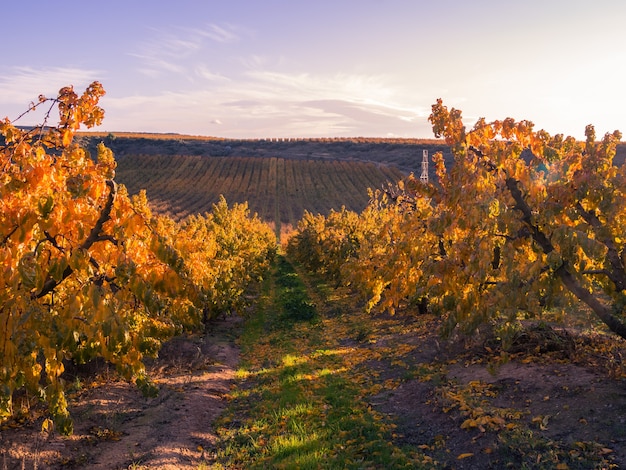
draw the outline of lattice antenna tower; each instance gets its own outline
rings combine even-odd
[[[428,175],[428,150],[423,150],[423,157],[421,167],[422,167],[422,171],[420,177],[420,181],[424,183],[428,183],[429,178]]]

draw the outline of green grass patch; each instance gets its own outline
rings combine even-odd
[[[490,356],[469,341],[466,348],[440,346],[435,335],[440,319],[431,315],[413,317],[369,314],[358,308],[357,299],[341,286],[332,288],[313,276],[299,275],[299,269],[279,256],[271,279],[266,280],[261,301],[254,314],[248,319],[240,341],[243,361],[237,375],[237,387],[231,392],[229,409],[216,423],[221,439],[215,458],[216,468],[299,468],[308,469],[417,468],[615,468],[612,449],[587,440],[584,433],[563,441],[549,438],[545,432],[547,417],[541,412],[531,412],[546,402],[545,394],[508,404],[505,393],[518,393],[517,383],[504,382],[497,385],[476,379],[465,384],[447,376],[458,363],[467,367],[479,364],[488,367]],[[515,359],[526,365],[530,359],[544,363],[554,356],[538,354],[535,341],[532,352],[519,352]],[[412,402],[417,384],[423,395],[420,400],[429,407],[416,410],[404,407],[401,396]],[[617,346],[596,340],[593,351],[619,358]],[[308,314],[291,307],[296,304],[307,305]],[[552,336],[542,328],[540,338]],[[576,357],[585,353],[577,344]]]
[[[392,426],[386,419],[373,411],[362,398],[364,392],[345,363],[342,349],[337,347],[336,339],[325,326],[304,285],[287,261],[279,257],[273,279],[266,287],[265,300],[253,317],[248,320],[241,342],[243,357],[237,389],[232,393],[229,410],[216,422],[222,436],[217,459],[226,468],[416,468],[414,460],[392,444],[391,434]],[[293,310],[290,295],[307,308],[305,316],[301,310]]]

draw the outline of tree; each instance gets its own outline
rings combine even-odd
[[[52,420],[63,434],[73,431],[64,391],[64,361],[83,363],[99,356],[114,364],[125,379],[133,379],[146,395],[157,392],[146,373],[143,358],[157,354],[162,342],[187,328],[202,328],[209,302],[223,306],[239,305],[247,286],[262,278],[276,245],[271,229],[256,218],[251,218],[244,204],[229,210],[224,200],[215,207],[215,215],[190,219],[183,227],[166,217],[153,215],[144,191],[130,198],[125,187],[114,182],[116,164],[112,151],[100,143],[94,159],[73,140],[81,124],[89,127],[100,124],[105,113],[97,104],[105,90],[95,81],[79,97],[71,87],[62,88],[56,98],[41,97],[28,111],[49,105],[42,124],[26,131],[7,119],[0,123],[0,134],[5,139],[0,149],[0,353],[0,421],[11,414],[14,392],[24,388],[47,401]],[[55,107],[59,114],[58,126],[47,125]],[[202,230],[207,240],[196,240],[196,230]]]
[[[93,82],[80,97],[69,87],[62,88],[54,100],[42,96],[30,109],[49,104],[44,123],[29,130],[20,129],[7,119],[0,123],[4,144],[0,149],[0,259],[3,266],[0,281],[0,417],[10,414],[14,390],[25,387],[45,399],[55,423],[61,432],[71,433],[72,424],[67,411],[62,376],[66,359],[84,362],[98,355],[113,362],[124,377],[131,378],[146,392],[153,390],[145,373],[142,358],[157,351],[161,340],[171,335],[176,327],[170,319],[172,310],[188,310],[194,305],[185,297],[178,258],[150,226],[141,209],[114,180],[115,162],[111,151],[101,144],[95,161],[72,140],[81,125],[89,127],[99,124],[105,113],[97,104],[104,91],[99,82]],[[48,127],[47,122],[54,107],[59,110],[58,126]]]
[[[438,99],[429,118],[436,137],[444,137],[453,152],[454,163],[447,169],[441,153],[433,155],[437,177],[436,181],[425,184],[411,176],[382,192],[375,193],[369,206],[349,222],[332,216],[305,217],[291,243],[292,252],[319,272],[340,273],[344,283],[350,284],[368,296],[367,309],[379,307],[393,313],[397,307],[413,302],[421,313],[427,309],[444,317],[442,333],[448,334],[457,329],[471,334],[482,324],[497,322],[505,333],[508,326],[515,326],[521,314],[528,318],[540,317],[546,309],[582,301],[615,333],[626,338],[625,308],[626,304],[626,236],[624,229],[626,218],[626,168],[613,165],[615,147],[622,135],[617,131],[607,134],[598,143],[592,125],[586,128],[586,142],[534,130],[532,122],[509,119],[488,123],[481,118],[469,132],[462,122],[461,111],[447,108]],[[351,248],[342,256],[333,258],[328,254],[341,252],[332,246]]]
[[[488,123],[481,118],[469,132],[463,124],[460,111],[446,108],[438,99],[429,118],[436,137],[444,137],[454,154],[454,166],[447,172],[440,157],[437,162],[441,185],[431,192],[436,214],[429,222],[432,231],[440,237],[444,253],[433,265],[429,275],[435,275],[437,264],[443,264],[440,296],[445,299],[450,327],[458,325],[470,327],[496,316],[513,320],[521,309],[531,314],[539,314],[545,307],[572,296],[583,302],[615,333],[626,338],[624,311],[626,304],[626,258],[624,224],[626,217],[626,168],[613,165],[615,147],[622,135],[618,132],[608,133],[597,143],[593,126],[586,127],[586,142],[581,143],[572,138],[534,130],[532,122],[509,119]]]

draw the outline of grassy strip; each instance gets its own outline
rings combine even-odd
[[[248,319],[241,341],[243,363],[238,373],[240,382],[232,393],[229,411],[216,423],[222,436],[216,459],[225,468],[479,468],[489,465],[493,468],[581,468],[615,468],[608,449],[595,442],[558,442],[541,435],[547,417],[531,415],[523,407],[505,408],[496,405],[499,388],[477,380],[464,384],[448,378],[448,369],[455,364],[489,363],[491,357],[460,348],[450,353],[438,349],[435,332],[440,319],[432,316],[409,317],[366,314],[358,308],[354,297],[307,277],[305,285],[289,263],[280,257],[273,278],[266,283],[263,298],[254,316]],[[398,427],[377,409],[404,386],[416,382],[423,383],[428,391],[420,400],[428,405],[421,432],[418,423],[407,423],[398,415]],[[429,418],[445,427],[430,429]],[[517,359],[524,363],[534,358],[528,353]],[[536,358],[540,363],[549,362],[550,358],[543,355]]]
[[[364,402],[362,385],[353,375],[345,360],[345,349],[339,345],[326,320],[319,315],[308,296],[307,291],[290,264],[281,258],[276,269],[274,282],[266,286],[264,301],[254,317],[250,318],[241,340],[243,364],[239,371],[240,385],[232,392],[230,408],[217,424],[221,431],[222,444],[217,458],[225,468],[415,468],[417,460],[392,444],[393,425]]]

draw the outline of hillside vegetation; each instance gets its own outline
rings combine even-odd
[[[281,225],[288,224],[294,225],[302,217],[304,210],[316,213],[327,213],[331,208],[339,209],[343,205],[352,210],[359,211],[365,207],[369,199],[367,189],[380,187],[388,181],[395,182],[403,176],[402,172],[394,167],[365,162],[351,162],[336,160],[287,159],[274,157],[262,158],[233,156],[225,157],[165,155],[128,155],[119,159],[116,172],[118,181],[126,185],[130,193],[135,194],[144,188],[154,210],[180,220],[190,215],[209,211],[222,194],[229,203],[242,203],[247,201],[251,211],[258,213],[261,218]]]
[[[429,153],[429,178],[435,181],[437,177],[431,156],[440,151],[447,166],[454,162],[451,149],[444,141],[435,139],[359,138],[264,139],[229,139],[171,134],[147,134],[82,132],[76,140],[95,154],[98,143],[103,142],[112,150],[118,163],[116,180],[127,186],[131,195],[145,188],[154,210],[180,220],[190,214],[208,212],[222,194],[228,202],[248,202],[250,209],[263,219],[273,223],[293,225],[301,218],[304,211],[326,214],[332,209],[339,210],[342,206],[359,213],[369,202],[368,188],[377,189],[389,182],[394,183],[411,173],[420,176],[423,150]],[[626,144],[617,144],[615,163],[621,166],[626,159]]]
[[[446,159],[451,159],[452,155],[449,148],[443,141],[432,139],[371,138],[360,137],[352,138],[317,138],[287,139],[278,138],[258,139],[231,139],[171,134],[94,133],[90,132],[83,132],[78,139],[80,144],[94,150],[99,142],[104,142],[114,153],[119,160],[128,155],[170,155],[265,157],[277,157],[290,159],[339,160],[371,162],[395,166],[407,174],[411,172],[417,173],[421,172],[422,150],[428,150],[431,155],[438,151],[443,152]]]

